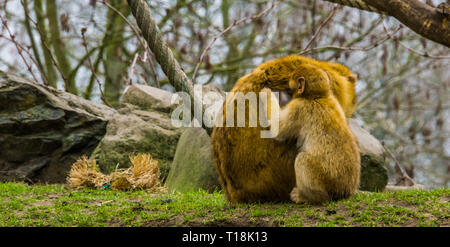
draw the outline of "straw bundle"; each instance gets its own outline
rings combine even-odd
[[[159,180],[160,172],[157,160],[153,160],[150,154],[139,154],[134,156],[130,156],[131,166],[126,169],[120,169],[109,175],[105,175],[97,171],[97,168],[95,160],[87,159],[87,157],[83,157],[73,164],[72,168],[69,174],[68,181],[69,185],[74,188],[85,187],[89,187],[100,188],[110,184],[111,189],[116,190],[130,190],[135,189],[158,190],[162,190]]]
[[[68,176],[67,181],[70,187],[74,188],[83,187],[88,187],[95,188],[102,187],[103,185],[108,183],[110,179],[109,176],[103,174],[98,171],[96,161],[93,159],[89,159],[85,156],[83,156],[73,164]]]

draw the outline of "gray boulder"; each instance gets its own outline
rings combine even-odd
[[[212,192],[220,187],[218,180],[218,176],[212,160],[211,139],[203,128],[186,128],[181,137],[178,143],[173,163],[165,184],[170,191],[176,191],[183,192],[202,189]]]
[[[52,183],[65,182],[66,176],[73,162],[83,155],[90,155],[103,137],[106,131],[107,119],[116,113],[115,110],[100,104],[97,104],[71,94],[37,84],[12,74],[0,72],[0,181],[9,181],[23,180],[31,182],[47,182]]]
[[[183,192],[202,189],[212,192],[220,187],[218,180],[218,176],[212,160],[212,149],[211,138],[203,128],[186,128],[181,136],[176,149],[174,160],[165,184],[170,191],[178,191]],[[205,100],[204,107],[209,107],[216,102],[222,102],[225,97],[225,93],[213,84],[209,84],[202,87],[202,98]],[[213,91],[215,94],[207,94]],[[208,114],[214,114],[212,111]]]
[[[106,133],[104,137],[97,146],[92,155],[98,162],[99,166],[103,172],[108,173],[113,171],[117,168],[125,168],[130,166],[129,156],[133,154],[142,153],[150,153],[154,159],[158,160],[162,182],[166,178],[175,154],[176,146],[181,134],[181,130],[173,127],[170,122],[170,114],[156,111],[144,111],[133,105],[122,103],[118,114],[111,118],[106,128]]]
[[[385,152],[383,147],[380,142],[367,131],[358,125],[355,119],[349,119],[348,122],[350,129],[357,138],[358,142],[361,160],[361,169],[360,186],[360,190],[369,191],[383,191],[386,186],[388,182],[388,175],[387,170],[385,164]]]
[[[130,166],[129,156],[133,154],[142,153],[150,153],[154,159],[158,160],[161,175],[160,178],[163,182],[166,178],[175,154],[176,146],[181,134],[181,130],[172,126],[169,112],[177,106],[170,102],[173,94],[167,91],[145,85],[134,84],[127,87],[124,92],[118,110],[120,114],[111,118],[108,124],[105,136],[101,141],[93,153],[93,157],[97,160],[102,171],[106,173],[112,172],[117,168],[125,168]]]

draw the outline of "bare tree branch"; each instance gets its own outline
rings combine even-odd
[[[102,85],[97,75],[94,67],[90,58],[90,56],[87,56],[88,63],[92,73],[98,85],[101,96],[102,101],[108,106],[112,107],[110,103],[107,100],[102,89]],[[88,45],[85,34],[86,33],[86,29],[84,26],[81,30],[82,40],[83,40],[82,45],[85,49],[86,54],[90,53],[89,52],[88,49]]]
[[[251,21],[257,19],[266,14],[271,10],[277,5],[281,2],[273,2],[270,6],[261,12],[257,14],[252,16],[246,17],[242,19],[234,21],[234,22],[213,38],[213,39],[203,51],[195,68],[192,77],[192,81],[195,81],[196,76],[199,68],[201,64],[203,61],[204,57],[208,52],[211,48],[214,43],[217,39],[225,34],[233,28],[233,27],[238,25],[244,22],[249,20]],[[333,15],[334,13],[334,8],[333,10]]]
[[[409,185],[407,186],[413,186],[417,183],[406,173],[405,169],[396,158],[392,153],[386,146],[383,141],[382,144],[387,153],[394,162],[396,166],[397,170],[400,174],[401,176],[400,178],[404,185],[408,183],[405,182],[409,182]]]
[[[317,30],[307,44],[303,49],[303,51],[308,49],[313,42],[317,37],[318,35],[326,24],[333,18],[336,12],[337,7],[335,5],[331,11],[327,18],[322,22]]]
[[[408,27],[417,33],[426,38],[446,46],[450,48],[450,19],[449,15],[445,15],[442,10],[431,6],[418,0],[379,0],[375,1],[371,0],[325,0],[327,1],[374,12],[384,13],[395,18]]]

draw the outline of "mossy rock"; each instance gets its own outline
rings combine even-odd
[[[387,184],[388,180],[387,170],[383,163],[384,158],[380,158],[373,155],[367,155],[361,154],[361,165],[360,186],[360,190],[369,191],[377,191],[375,192],[383,191]]]
[[[50,183],[64,183],[72,164],[83,155],[89,156],[98,144],[105,134],[108,118],[118,112],[112,108],[86,100],[72,94],[39,84],[10,73],[4,73],[0,71],[0,181],[20,181]]]
[[[356,137],[358,141],[360,155],[361,159],[361,163],[360,190],[369,191],[383,191],[386,186],[388,182],[388,173],[385,164],[385,152],[383,147],[379,141],[374,137],[366,130],[360,127],[357,122],[353,119],[348,119],[349,126],[352,132]]]
[[[142,111],[131,105],[126,104],[118,111],[121,113],[114,117],[108,122],[106,134],[94,151],[92,156],[96,159],[102,172],[109,173],[113,171],[117,168],[125,168],[131,166],[129,156],[138,153],[150,153],[153,158],[157,160],[159,165],[161,174],[160,179],[164,181],[167,175],[174,157],[177,143],[182,131],[171,126],[169,114],[155,111]]]
[[[212,160],[211,139],[203,128],[187,128],[183,133],[178,143],[173,164],[170,171],[165,184],[168,187],[169,191],[175,191],[184,192],[202,189],[212,192],[220,187],[218,180],[218,176]]]

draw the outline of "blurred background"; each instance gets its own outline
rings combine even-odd
[[[450,49],[420,36],[391,17],[382,17],[378,14],[340,6],[321,0],[289,0],[277,1],[255,0],[218,0],[214,1],[192,0],[156,0],[147,2],[168,44],[188,76],[192,78],[196,66],[200,64],[195,77],[195,83],[216,85],[226,91],[230,90],[238,78],[249,72],[260,63],[275,58],[295,53],[319,59],[339,62],[347,66],[358,76],[357,89],[357,110],[354,117],[386,146],[415,181],[431,188],[450,185],[450,100]],[[131,26],[135,23],[125,0],[98,1],[92,0],[71,1],[67,0],[1,0],[0,5],[0,70],[12,72],[37,81],[100,103],[102,91],[106,101],[115,106],[128,83],[145,84],[174,91],[152,54],[147,52]],[[393,161],[389,159],[390,180],[395,183],[398,176]],[[428,4],[435,6],[444,1],[426,0]],[[206,48],[202,63],[198,61]],[[230,31],[222,34],[230,26]]]

